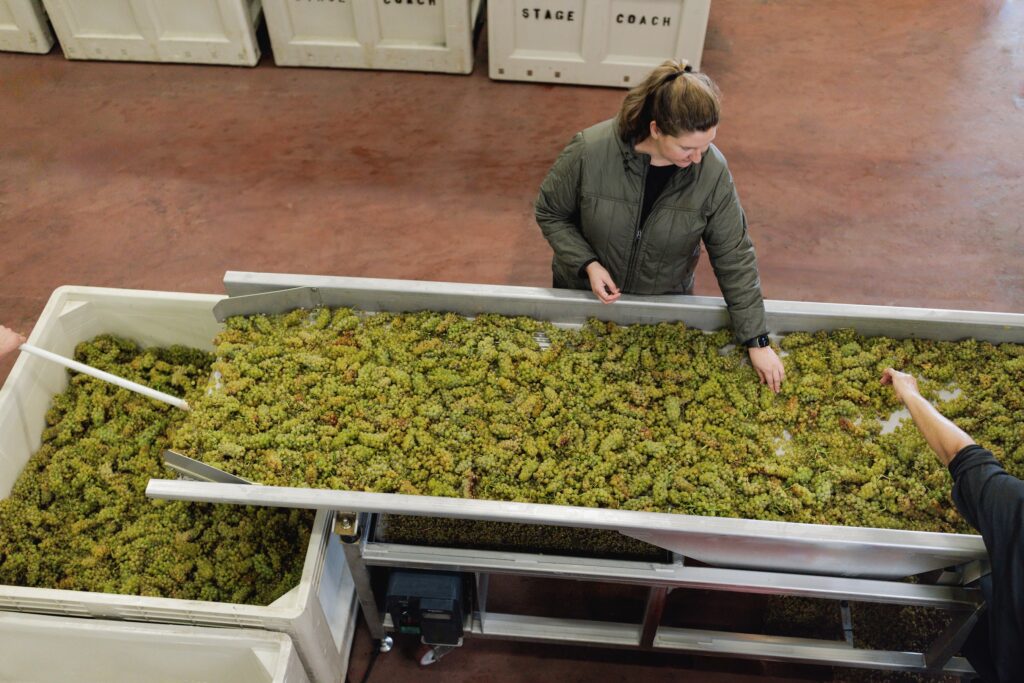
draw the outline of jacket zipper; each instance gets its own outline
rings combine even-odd
[[[626,291],[631,287],[634,271],[639,254],[639,247],[642,235],[643,226],[641,222],[644,195],[646,187],[646,178],[649,164],[645,164],[642,171],[640,181],[640,197],[632,247],[626,270],[625,281],[619,291]]]

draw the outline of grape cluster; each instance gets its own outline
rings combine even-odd
[[[56,396],[48,412],[40,449],[30,458],[6,499],[0,500],[0,583],[22,586],[268,605],[299,581],[312,520],[307,512],[159,501],[145,498],[148,479],[168,477],[160,456],[184,418],[184,412],[84,375],[74,374],[65,392]],[[182,347],[140,349],[131,341],[103,336],[77,346],[75,358],[90,365],[192,401],[210,374],[211,355]]]

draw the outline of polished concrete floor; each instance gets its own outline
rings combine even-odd
[[[547,286],[550,252],[533,220],[532,199],[551,162],[575,131],[616,113],[623,90],[489,81],[485,41],[481,41],[471,76],[276,68],[268,52],[256,69],[65,61],[57,49],[48,56],[0,54],[0,322],[29,331],[53,289],[65,284],[219,293],[225,269]],[[725,109],[717,143],[730,161],[757,248],[764,291],[767,298],[1024,312],[1024,4],[1010,0],[865,0],[853,4],[801,0],[714,0],[702,68],[721,84]],[[769,670],[749,664],[715,678],[703,660],[480,642],[421,675],[398,652],[382,659],[374,680],[480,680],[737,680]],[[698,271],[698,294],[717,293],[706,260]],[[353,660],[353,676],[365,666],[364,632]],[[0,360],[0,380],[7,376],[12,360]]]

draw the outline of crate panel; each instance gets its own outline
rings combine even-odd
[[[52,47],[54,42],[53,36],[45,20],[39,20],[34,17],[30,17],[22,21],[16,18],[8,22],[0,21],[0,51],[21,52],[25,53],[44,54],[48,53]],[[3,0],[0,0],[0,7],[4,7]],[[19,0],[10,0],[15,2]]]
[[[10,51],[42,54],[47,52],[52,48],[53,38],[39,0],[0,0],[0,51]]]
[[[397,0],[383,0],[373,6],[377,15],[377,23],[379,34],[377,42],[395,45],[406,45],[414,47],[446,47],[446,40],[445,2],[436,0],[424,0],[423,4],[398,2]]]
[[[324,0],[265,0],[264,7],[275,60],[279,66],[303,66],[466,73],[472,71],[475,28],[483,10],[482,0],[351,0],[347,2]]]
[[[107,59],[111,60],[253,65],[258,61],[260,52],[255,37],[255,28],[261,15],[261,0],[43,0],[67,59]]]
[[[285,29],[294,44],[306,43],[347,45],[358,44],[358,40],[355,15],[352,3],[320,0],[284,0],[278,3],[267,3],[268,27],[273,6],[273,11],[283,14],[281,21],[285,24]]]
[[[289,636],[257,631],[230,630],[174,626],[128,624],[106,621],[93,621],[32,615],[0,614],[0,680],[40,683],[132,683],[143,680],[152,683],[169,683],[187,680],[215,680],[225,683],[309,683]]]
[[[0,610],[15,612],[22,612],[77,617],[87,617],[91,616],[88,610],[83,605],[73,602],[67,602],[56,600],[11,597],[11,595],[0,595]]]
[[[159,40],[178,40],[227,42],[229,30],[219,5],[208,0],[178,0],[173,3],[161,3],[152,5],[152,9],[156,34]]]
[[[528,0],[516,0],[517,10],[511,30],[511,34],[514,39],[514,56],[541,58],[548,53],[554,58],[565,58],[569,56],[582,57],[586,9],[584,0],[573,0],[569,2],[552,3],[533,3]],[[503,15],[495,13],[496,9],[492,14],[492,20],[500,19]]]
[[[76,2],[72,0],[64,3],[67,21],[75,36],[79,38],[112,38],[116,37],[133,38],[143,38],[141,27],[130,0],[91,0],[87,2]]]
[[[653,2],[649,0],[612,0],[607,45],[607,55],[612,61],[631,60],[641,60],[647,64],[656,64],[675,54],[683,23],[683,5],[679,3]]]
[[[684,59],[699,69],[711,0],[517,0],[508,3],[495,3],[491,6],[488,21],[490,76],[495,79],[631,87],[637,83],[653,68],[667,59]]]

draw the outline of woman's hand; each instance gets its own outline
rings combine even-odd
[[[592,291],[603,303],[611,303],[619,299],[621,293],[607,270],[598,261],[594,261],[586,266],[586,271],[588,275]]]
[[[757,373],[762,384],[766,384],[777,394],[780,390],[785,374],[784,365],[772,347],[768,346],[759,348],[753,347],[748,349],[750,361]]]

